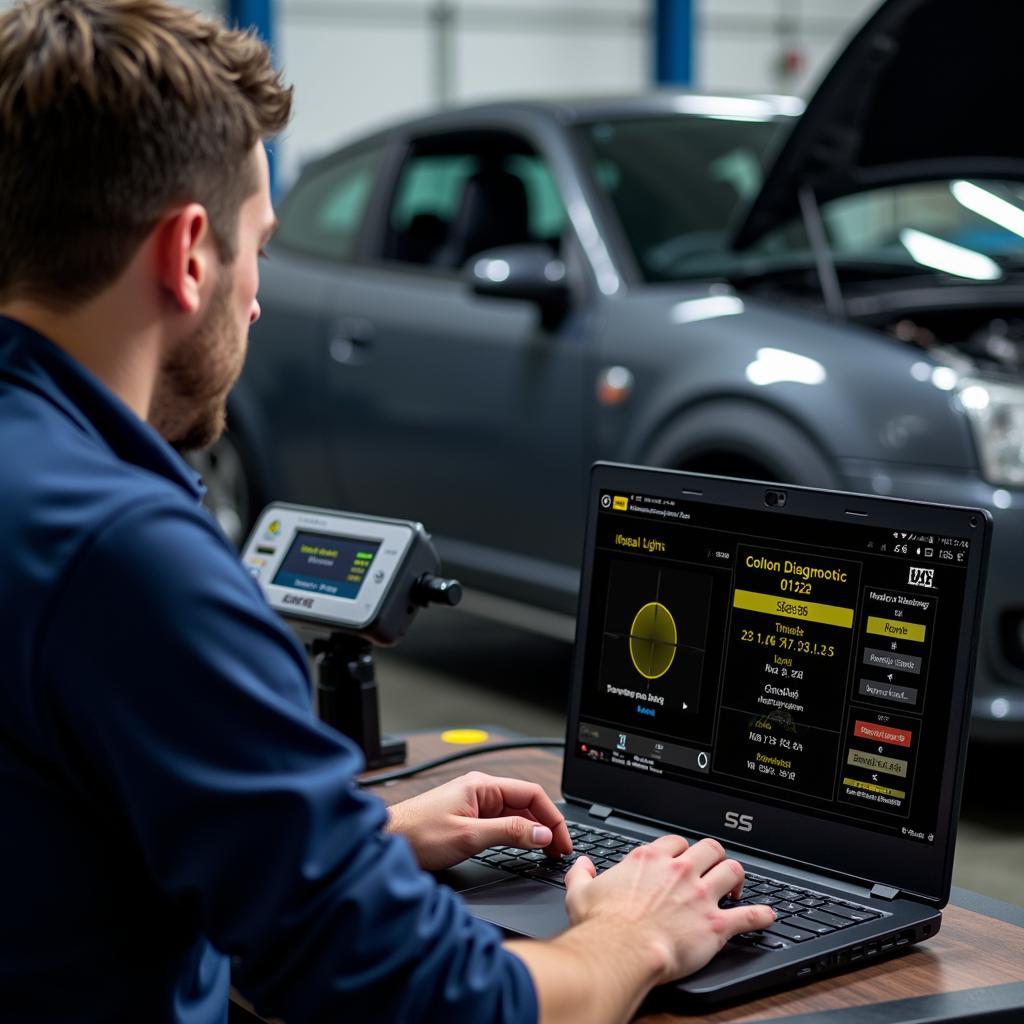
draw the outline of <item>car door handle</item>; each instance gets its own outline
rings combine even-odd
[[[359,364],[365,362],[375,337],[375,329],[373,323],[363,318],[346,317],[338,321],[332,326],[328,348],[332,359],[343,364]]]

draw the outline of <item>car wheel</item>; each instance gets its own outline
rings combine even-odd
[[[648,447],[640,463],[707,473],[810,486],[835,487],[838,481],[828,458],[812,439],[784,416],[753,403],[734,400],[707,403],[682,414],[659,434]]]
[[[186,457],[191,466],[200,474],[207,489],[204,501],[228,538],[237,547],[241,546],[252,520],[253,508],[253,492],[238,445],[229,433],[225,432],[209,449],[188,453]]]
[[[776,481],[780,479],[781,474],[761,463],[734,453],[721,453],[709,452],[690,459],[682,460],[681,464],[671,467],[683,471],[732,477],[743,479],[765,481]]]

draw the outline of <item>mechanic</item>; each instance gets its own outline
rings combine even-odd
[[[0,894],[0,1020],[224,1022],[231,978],[262,1012],[295,1021],[615,1021],[627,1019],[649,987],[698,969],[734,934],[771,923],[768,907],[719,910],[717,900],[741,887],[743,870],[714,842],[661,837],[600,876],[582,856],[567,876],[570,930],[549,942],[505,942],[427,874],[493,844],[510,843],[568,855],[569,833],[555,806],[536,785],[473,773],[391,809],[352,785],[361,763],[355,746],[314,719],[304,652],[272,612],[201,502],[203,488],[176,450],[210,444],[223,428],[226,397],[242,366],[248,326],[257,318],[258,257],[274,228],[264,141],[287,123],[292,100],[259,40],[159,0],[31,0],[0,16],[0,581],[0,696]]]

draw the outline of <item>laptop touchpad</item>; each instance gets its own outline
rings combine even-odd
[[[562,889],[527,879],[514,878],[491,885],[487,885],[462,893],[463,900],[476,916],[495,924],[505,930],[533,938],[548,938],[570,927],[565,907],[565,893]]]

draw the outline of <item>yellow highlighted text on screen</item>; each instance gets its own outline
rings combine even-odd
[[[871,792],[900,799],[904,799],[906,795],[905,791],[879,785],[858,779],[848,778],[843,778],[844,785]]]
[[[865,630],[869,633],[884,636],[891,639],[902,639],[920,642],[924,642],[926,633],[926,625],[873,616],[869,616]]]
[[[851,629],[853,624],[853,609],[814,602],[801,601],[782,596],[759,593],[737,589],[734,594],[734,608],[775,616],[779,616]]]

